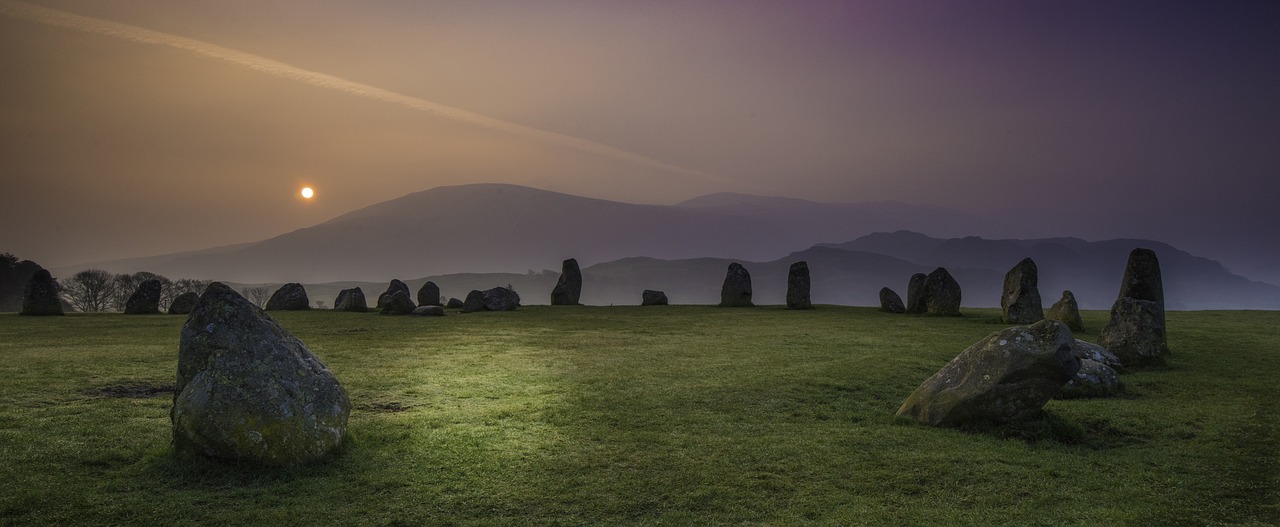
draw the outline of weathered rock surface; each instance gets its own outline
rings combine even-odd
[[[200,295],[194,292],[189,291],[180,295],[173,300],[168,309],[169,314],[190,314],[194,308],[199,299]]]
[[[377,309],[381,311],[384,307],[385,302],[387,302],[391,296],[398,292],[404,292],[406,297],[412,305],[412,299],[410,296],[410,289],[405,283],[397,279],[392,279],[388,287],[384,292],[380,294],[376,305]],[[411,307],[409,311],[413,311]]]
[[[928,280],[928,275],[921,273],[916,273],[911,276],[908,284],[906,309],[908,313],[919,314],[927,313],[926,294],[926,284]]]
[[[1162,276],[1158,259],[1154,251],[1143,248],[1136,248],[1131,251],[1126,267],[1118,297],[1126,297],[1154,302],[1158,304],[1160,311],[1163,317],[1165,305],[1162,283]]]
[[[310,309],[310,302],[304,287],[298,283],[289,283],[282,286],[272,294],[266,305],[266,310],[306,310]]]
[[[159,303],[162,290],[162,283],[157,279],[151,279],[141,282],[126,302],[124,314],[156,314],[160,313]]]
[[[1080,370],[1080,361],[1072,352],[1074,340],[1069,329],[1059,322],[1046,320],[1030,326],[1016,326],[995,332],[971,346],[919,386],[904,402],[897,413],[933,426],[954,426],[969,422],[1006,422],[1034,416]]]
[[[1074,341],[1073,353],[1082,360],[1092,360],[1103,364],[1120,372],[1124,368],[1123,363],[1117,356],[1102,346],[1078,339]]]
[[[665,292],[656,290],[647,290],[647,289],[642,292],[642,306],[663,305],[668,305],[668,300]]]
[[[571,258],[563,261],[562,266],[562,272],[551,294],[551,305],[579,305],[582,286],[582,274],[576,259]]]
[[[432,305],[423,305],[416,308],[412,311],[412,315],[423,316],[444,316],[446,315],[444,306]]]
[[[293,465],[323,458],[331,453],[344,439],[351,405],[345,390],[320,359],[311,353],[303,343],[267,315],[224,284],[214,282],[205,290],[181,331],[176,390],[171,415],[174,448],[177,452],[272,465]]]
[[[740,263],[734,262],[729,265],[722,287],[720,307],[753,307],[752,298],[752,286],[749,272]]]
[[[1046,318],[1059,321],[1065,324],[1073,331],[1084,331],[1084,324],[1080,314],[1078,305],[1073,293],[1069,290],[1065,290],[1059,300],[1053,304],[1046,314]]]
[[[39,269],[32,276],[25,286],[23,298],[22,309],[18,314],[28,316],[60,316],[65,314],[58,293],[58,285],[47,270]]]
[[[883,287],[879,293],[880,306],[881,311],[898,314],[906,313],[906,308],[898,294],[888,287]]]
[[[1168,351],[1165,345],[1165,331],[1163,312],[1157,303],[1153,301],[1124,297],[1117,299],[1111,310],[1110,320],[1099,334],[1099,344],[1116,355],[1126,367],[1163,365]]]
[[[469,313],[483,311],[485,310],[485,293],[478,290],[471,290],[463,303],[462,310],[463,313]]]
[[[1003,285],[1001,304],[1003,320],[1007,323],[1025,325],[1034,323],[1044,319],[1041,297],[1038,290],[1038,270],[1034,261],[1030,258],[1025,258],[1006,273]]]
[[[809,269],[806,261],[794,262],[790,267],[788,275],[788,285],[786,297],[787,309],[798,310],[804,310],[813,309],[810,294],[811,285]]]
[[[464,308],[465,304],[462,300],[455,298],[449,298],[447,302],[445,307],[449,309],[460,309]]]
[[[1117,372],[1109,366],[1100,362],[1088,359],[1082,359],[1080,369],[1054,398],[1059,399],[1114,397],[1124,392],[1124,386]]]
[[[397,289],[390,294],[384,294],[380,302],[381,306],[379,310],[380,314],[387,315],[407,315],[413,313],[416,307],[406,290]]]
[[[440,289],[434,282],[428,281],[417,291],[418,306],[441,306]]]
[[[483,291],[484,303],[484,309],[490,311],[515,311],[520,305],[520,297],[515,291],[504,287],[497,287]]]
[[[959,316],[962,296],[960,286],[944,267],[939,267],[928,275],[924,289],[924,300],[928,314],[946,316]]]
[[[357,312],[364,312],[368,311],[367,301],[362,289],[358,287],[341,290],[334,303],[334,310],[338,311]]]

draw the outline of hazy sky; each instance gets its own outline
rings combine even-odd
[[[1003,235],[1151,236],[1216,256],[1276,245],[1280,189],[1280,5],[1275,2],[905,1],[851,2],[796,1],[219,1],[120,0],[0,2],[0,249],[52,266],[253,241],[308,226],[363,206],[441,185],[502,182],[638,203],[672,203],[707,193],[729,191],[833,201],[893,200],[938,204],[969,211],[1032,210],[1042,223],[1020,221]],[[315,186],[317,197],[308,203],[295,196],[303,183]]]

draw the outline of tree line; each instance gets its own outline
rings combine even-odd
[[[128,300],[140,284],[153,278],[161,283],[160,306],[168,306],[177,297],[187,292],[201,293],[212,281],[186,278],[175,280],[154,273],[143,271],[132,273],[114,274],[101,269],[86,269],[59,283],[63,298],[77,310],[85,312],[123,311]]]

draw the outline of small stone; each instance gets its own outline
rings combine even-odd
[[[1079,311],[1078,304],[1073,294],[1070,290],[1065,290],[1059,300],[1053,304],[1046,314],[1046,318],[1062,322],[1068,326],[1073,331],[1084,331],[1084,324]]]
[[[663,291],[653,290],[647,290],[647,289],[642,292],[642,306],[668,305],[668,301],[667,297]]]
[[[455,298],[449,298],[447,302],[445,307],[449,309],[460,309],[464,308],[465,304],[462,300]]]
[[[423,305],[416,308],[412,311],[412,315],[423,316],[428,316],[437,317],[446,315],[444,306],[434,305]]]
[[[189,291],[179,296],[172,301],[168,309],[169,314],[190,314],[194,308],[199,299],[199,293]]]
[[[282,286],[272,294],[266,305],[266,310],[270,311],[275,310],[308,310],[311,308],[309,299],[303,286],[298,283],[289,283]]]
[[[889,313],[901,314],[906,312],[906,308],[898,294],[888,287],[884,287],[879,291],[880,310]]]
[[[464,313],[469,313],[483,311],[485,310],[485,296],[484,292],[477,290],[473,290],[468,293],[465,301],[463,302],[462,311]]]

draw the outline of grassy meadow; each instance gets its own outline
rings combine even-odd
[[[871,308],[822,306],[806,313],[771,307],[724,309],[706,306],[634,307],[531,307],[516,312],[455,314],[442,318],[394,317],[326,311],[271,313],[322,358],[346,387],[354,405],[343,452],[326,463],[291,469],[271,469],[171,456],[169,418],[181,316],[71,315],[52,319],[0,315],[0,519],[4,525],[974,525],[1275,525],[1280,517],[1280,312],[1170,312],[1169,367],[1125,374],[1126,398],[1052,401],[1040,419],[1011,426],[969,430],[935,429],[894,420],[894,411],[914,388],[968,345],[1000,327],[996,310],[967,309],[961,318],[889,315]],[[1095,340],[1107,313],[1086,311],[1084,340]]]

